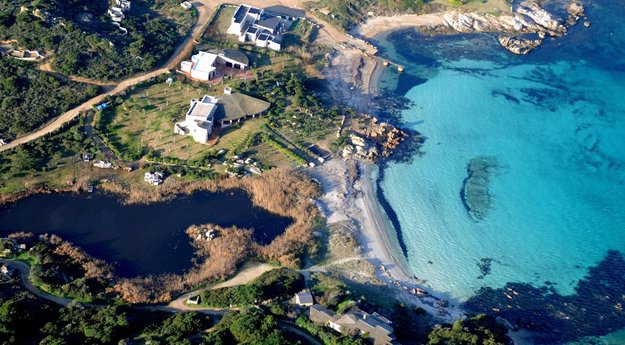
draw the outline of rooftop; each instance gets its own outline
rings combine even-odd
[[[193,69],[197,71],[208,72],[215,69],[214,65],[217,55],[212,53],[200,51],[198,54],[192,57],[192,61],[194,62]]]
[[[223,49],[219,54],[219,55],[238,62],[245,65],[249,65],[249,60],[246,54],[238,50],[232,49]]]
[[[276,30],[280,24],[282,20],[278,17],[270,17],[268,18],[267,18],[257,22],[256,25],[260,27],[266,28],[272,30]]]
[[[215,120],[236,120],[243,117],[262,113],[270,107],[271,103],[240,93],[234,93],[232,94],[225,94],[218,99],[218,106],[215,113]]]
[[[265,8],[265,12],[270,12],[274,14],[279,15],[300,18],[304,18],[305,16],[305,11],[300,9],[291,8],[286,6],[278,5],[274,5],[276,6],[272,6]]]
[[[311,293],[306,291],[304,292],[300,292],[296,294],[296,296],[300,304],[304,304],[313,303],[313,297]]]
[[[187,113],[187,116],[197,117],[199,121],[200,120],[207,120],[214,108],[215,108],[216,104],[211,97],[206,96],[200,101],[192,102],[191,107]]]
[[[235,23],[241,23],[246,16],[250,8],[249,6],[244,5],[240,5],[235,13],[233,17]]]
[[[318,304],[313,304],[315,305],[311,306],[309,310],[310,314],[310,319],[315,322],[324,323],[326,323],[334,319],[334,312]]]

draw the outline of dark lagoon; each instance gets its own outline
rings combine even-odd
[[[190,268],[194,251],[185,232],[189,225],[211,223],[226,227],[254,228],[254,239],[261,244],[267,244],[283,232],[292,220],[288,218],[276,216],[261,208],[253,206],[250,197],[242,190],[215,193],[199,192],[167,202],[152,203],[148,205],[123,205],[118,197],[98,194],[82,195],[63,193],[34,195],[0,208],[0,234],[4,235],[17,231],[25,231],[37,234],[55,234],[79,246],[94,256],[115,264],[117,274],[125,277],[165,273],[180,273]]]

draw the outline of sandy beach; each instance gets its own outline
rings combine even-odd
[[[447,24],[443,17],[443,13],[432,13],[434,14],[410,15],[403,15],[384,17],[374,17],[369,19],[364,23],[358,26],[353,32],[355,34],[361,37],[369,39],[375,38],[376,36],[407,28],[437,26]]]
[[[378,205],[376,190],[371,178],[371,174],[375,166],[370,163],[359,162],[360,177],[351,184],[347,167],[348,162],[339,158],[334,158],[323,165],[309,171],[312,176],[319,180],[323,187],[323,194],[319,201],[319,205],[326,218],[329,225],[347,221],[356,235],[362,249],[360,255],[376,267],[376,278],[383,281],[396,291],[396,299],[410,305],[421,307],[446,322],[450,322],[463,316],[463,311],[450,300],[446,307],[442,298],[436,296],[436,292],[418,283],[406,267],[406,261],[400,250],[393,230],[388,227],[384,217]],[[411,292],[414,288],[420,288],[429,292],[427,296],[417,296]]]

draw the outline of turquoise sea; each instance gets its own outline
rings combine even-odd
[[[586,3],[590,29],[578,23],[565,38],[548,41],[529,56],[513,56],[498,46],[495,35],[486,34],[443,37],[425,37],[412,30],[393,33],[378,43],[387,49],[384,53],[407,66],[406,73],[386,72],[381,85],[413,102],[400,114],[405,127],[419,132],[427,138],[420,153],[407,162],[387,164],[377,182],[382,206],[393,223],[407,258],[409,269],[435,291],[465,304],[467,310],[493,312],[534,333],[532,343],[560,343],[572,341],[601,344],[625,344],[622,335],[603,336],[625,328],[625,231],[625,50],[625,0]],[[486,160],[494,165],[485,170],[486,180],[481,180],[482,189],[490,198],[482,203],[486,211],[482,220],[471,217],[463,200],[463,186],[469,175],[467,168],[472,159]],[[561,6],[552,2],[552,9],[558,10]]]

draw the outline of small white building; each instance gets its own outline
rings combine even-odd
[[[191,100],[190,104],[190,108],[186,114],[184,122],[179,122],[174,125],[174,133],[181,135],[191,135],[196,142],[205,143],[212,133],[214,118],[218,98],[206,95],[200,100],[196,99]]]
[[[193,7],[192,3],[188,1],[185,1],[180,4],[181,7],[187,10],[191,9]]]
[[[295,303],[299,306],[309,307],[313,305],[314,303],[313,297],[311,293],[307,291],[303,291],[296,294],[295,295]]]
[[[120,8],[123,12],[130,10],[131,6],[131,1],[127,0],[116,0],[115,2],[116,6]]]
[[[187,304],[194,305],[198,305],[200,301],[200,295],[196,295],[192,296],[189,296],[187,299]]]
[[[94,167],[96,167],[104,169],[108,169],[113,168],[113,164],[111,162],[107,162],[100,160],[93,164]]]

